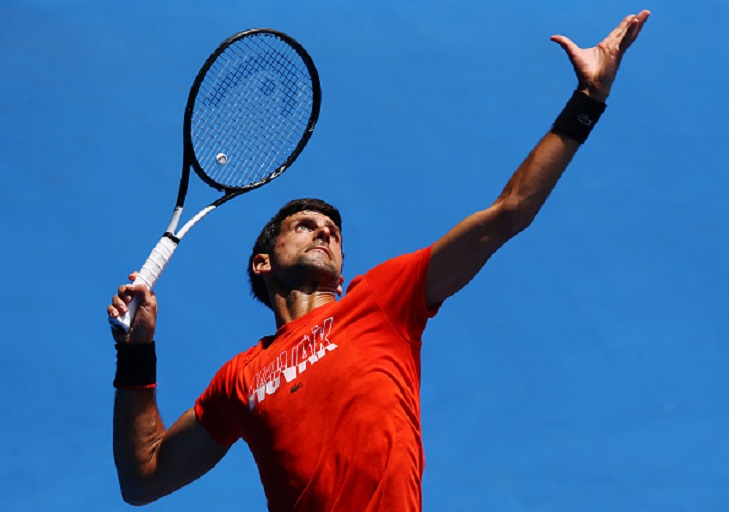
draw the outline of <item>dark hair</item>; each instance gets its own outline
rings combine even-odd
[[[268,291],[264,279],[253,272],[253,259],[258,254],[272,254],[275,245],[280,232],[281,224],[286,218],[303,211],[311,211],[320,213],[330,218],[341,231],[342,227],[341,215],[335,207],[319,199],[311,198],[304,198],[290,201],[275,214],[262,229],[253,247],[248,263],[248,273],[250,284],[251,295],[270,308],[272,308]]]

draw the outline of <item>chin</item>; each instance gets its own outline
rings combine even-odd
[[[338,285],[341,274],[341,270],[327,259],[323,258],[312,258],[306,257],[300,259],[292,269],[296,274],[310,278],[315,275],[321,280],[328,280],[330,279]]]

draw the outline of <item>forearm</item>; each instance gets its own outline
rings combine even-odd
[[[125,500],[134,504],[139,504],[157,499],[149,496],[147,489],[152,487],[151,483],[156,472],[156,455],[165,432],[164,426],[157,406],[154,389],[119,389],[116,394],[114,406],[113,433],[113,444],[114,456],[122,494]]]
[[[143,286],[123,285],[107,310],[110,317],[117,317],[127,311],[127,305],[135,295],[140,300],[130,333],[113,332],[117,346],[117,369],[113,386],[117,388],[114,405],[113,432],[113,450],[122,496],[129,504],[140,505],[153,501],[174,491],[200,477],[215,465],[225,454],[229,447],[215,442],[198,421],[193,408],[185,412],[166,430],[156,403],[156,359],[154,339],[157,305],[151,290]]]
[[[545,202],[579,148],[580,143],[574,139],[567,136],[550,131],[535,147],[514,173],[497,199],[491,209],[497,211],[503,225],[502,233],[505,241],[529,226]]]
[[[581,142],[573,137],[559,133],[553,129],[544,136],[512,175],[501,193],[491,206],[468,217],[437,242],[433,248],[426,287],[426,300],[429,305],[438,304],[462,288],[476,275],[491,256],[506,242],[529,226],[540,210],[579,148]]]

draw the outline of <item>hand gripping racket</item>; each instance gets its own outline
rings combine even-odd
[[[312,59],[301,45],[288,35],[269,29],[253,29],[236,34],[224,41],[208,58],[194,80],[185,109],[183,129],[183,164],[177,201],[166,231],[140,270],[134,282],[153,288],[183,237],[198,222],[217,207],[235,197],[266,184],[284,172],[300,154],[311,136],[320,111],[321,92],[318,75]],[[189,183],[190,166],[208,186],[223,192],[222,196],[198,212],[177,231]],[[109,319],[113,326],[128,332],[138,304],[133,300],[124,316]]]

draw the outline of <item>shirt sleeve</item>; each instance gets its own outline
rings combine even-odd
[[[240,367],[244,358],[245,354],[241,354],[228,362],[220,368],[202,395],[196,400],[195,407],[196,416],[206,430],[214,440],[225,445],[231,445],[242,437],[243,419],[241,415],[241,408],[233,405],[236,400],[236,385]]]
[[[382,263],[365,274],[362,279],[367,282],[384,312],[397,331],[408,340],[419,342],[428,319],[434,317],[440,306],[429,309],[426,304],[425,291],[428,266],[430,261],[431,248],[427,247],[413,253],[405,254]]]

